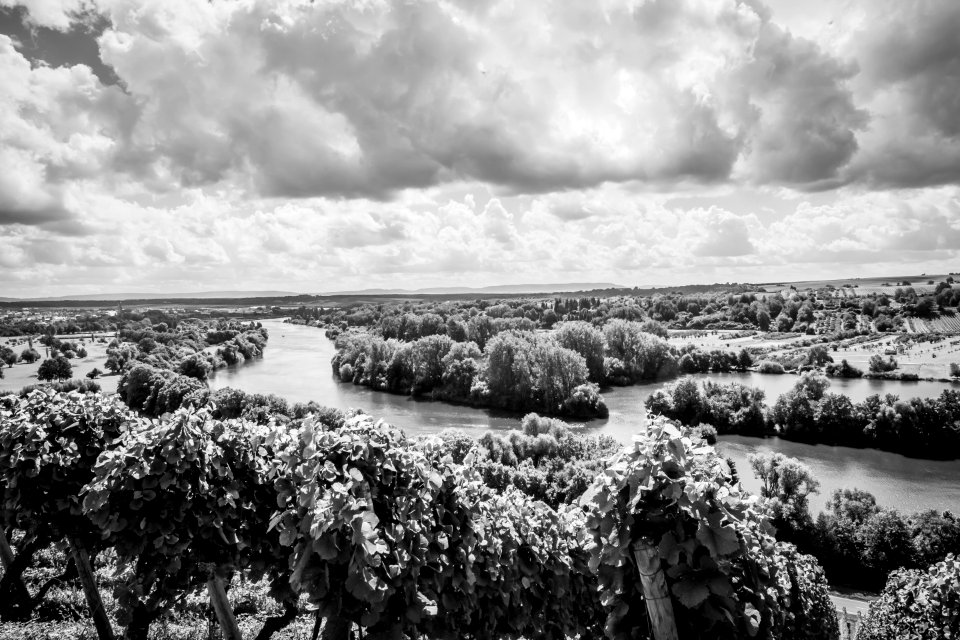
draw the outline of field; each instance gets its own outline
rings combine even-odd
[[[87,349],[87,358],[71,360],[74,378],[83,378],[96,367],[105,372],[106,351],[107,346],[112,338],[112,334],[94,335],[92,341],[89,334],[84,334],[84,338],[78,335],[57,336],[64,340],[80,342]],[[43,359],[31,364],[19,362],[12,367],[4,367],[4,376],[0,381],[0,392],[18,391],[25,386],[38,384],[36,374]],[[0,338],[0,346],[11,346],[18,354],[27,347],[27,339],[20,337]],[[118,376],[108,374],[98,378],[97,381],[105,393],[112,393],[116,391]],[[35,339],[33,347],[45,357],[49,351]]]

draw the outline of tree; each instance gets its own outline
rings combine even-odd
[[[182,360],[179,365],[179,372],[183,375],[195,378],[199,380],[206,380],[212,370],[210,362],[204,357],[202,353],[196,353]]]
[[[17,356],[13,349],[7,346],[2,346],[4,347],[0,347],[0,363],[4,363],[11,367],[15,364],[17,360]]]
[[[442,359],[442,372],[441,381],[444,387],[444,394],[454,399],[464,399],[468,397],[474,381],[480,369],[479,363],[482,358],[482,353],[477,345],[472,342],[459,342],[454,344]]]
[[[72,375],[72,365],[66,357],[62,356],[58,356],[45,360],[40,366],[37,373],[37,378],[42,381],[60,380],[69,379]]]
[[[860,524],[879,510],[874,495],[864,490],[855,488],[851,489],[836,490],[827,506],[834,516],[838,519],[848,520],[856,524]]]
[[[40,353],[31,347],[27,347],[21,352],[19,360],[24,363],[31,364],[35,362],[41,358]]]
[[[604,378],[604,337],[600,330],[589,323],[581,321],[563,322],[556,331],[556,341],[563,347],[579,353],[585,359],[589,374],[589,379],[594,382],[602,382]]]
[[[756,316],[757,320],[757,326],[763,331],[769,330],[771,321],[770,314],[766,310],[762,309],[758,311]]]
[[[778,452],[750,454],[749,462],[755,474],[761,481],[761,496],[769,501],[774,522],[781,527],[785,525],[795,531],[809,520],[808,499],[810,494],[819,493],[819,483],[813,476],[809,468],[797,459],[786,456]]]
[[[956,363],[950,363],[950,373],[951,377],[960,377],[960,364]]]
[[[807,354],[806,363],[813,366],[820,367],[828,363],[832,363],[833,359],[824,345],[816,345],[809,350]]]
[[[894,510],[881,510],[868,517],[857,530],[856,539],[863,552],[863,559],[866,565],[881,576],[897,568],[913,565],[912,558],[914,550],[910,533],[906,522]]]
[[[869,371],[872,373],[883,373],[897,369],[899,364],[897,362],[891,355],[888,360],[884,360],[879,354],[874,354],[869,361]]]
[[[95,368],[86,374],[86,377],[92,379],[90,380],[95,379],[100,376],[102,375],[102,371],[95,367]]]
[[[650,380],[675,374],[678,370],[676,361],[670,353],[669,344],[663,339],[643,331],[641,323],[623,320],[614,320],[607,323],[603,329],[607,347],[607,355],[622,362],[632,381]]]

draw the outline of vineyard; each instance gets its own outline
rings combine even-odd
[[[31,594],[24,578],[53,549],[65,549],[70,559],[67,573],[56,579],[79,582],[99,638],[147,639],[156,624],[178,614],[186,602],[205,592],[224,639],[242,638],[231,595],[240,585],[266,581],[278,615],[261,618],[256,638],[265,640],[295,621],[314,617],[313,637],[347,639],[357,630],[369,638],[740,638],[837,639],[839,632],[822,571],[813,559],[776,540],[757,499],[743,492],[732,469],[703,441],[656,417],[632,445],[607,459],[578,502],[553,508],[513,487],[495,491],[485,483],[475,464],[486,454],[477,444],[459,447],[439,438],[410,440],[399,431],[362,414],[340,420],[316,417],[260,423],[213,419],[210,407],[188,408],[155,420],[139,417],[112,396],[34,393],[20,400],[8,395],[0,406],[0,482],[4,531],[0,618],[27,621],[43,603],[44,589]],[[115,565],[108,581],[99,570],[105,561]]]
[[[908,331],[915,333],[925,333],[956,334],[960,333],[960,315],[956,314],[945,315],[933,319],[911,318],[907,320]]]

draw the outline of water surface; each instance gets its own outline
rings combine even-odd
[[[340,383],[333,374],[330,361],[336,350],[320,329],[268,320],[263,323],[271,334],[263,359],[219,371],[210,382],[211,388],[234,387],[250,392],[280,395],[292,402],[315,400],[321,404],[342,409],[359,408],[404,429],[409,434],[434,433],[450,426],[478,434],[490,429],[507,430],[518,426],[518,418],[511,414],[379,392],[360,386]],[[960,512],[960,461],[930,461],[913,459],[883,451],[798,443],[775,438],[764,439],[739,436],[722,436],[718,449],[735,460],[746,488],[758,492],[759,484],[746,461],[751,452],[776,451],[798,458],[808,465],[821,483],[821,492],[811,500],[813,509],[819,511],[835,489],[857,487],[874,493],[880,504],[906,512],[930,508]],[[644,400],[665,383],[658,383],[607,390],[604,394],[611,417],[588,423],[589,428],[627,442],[640,427]],[[845,393],[856,402],[874,393],[894,393],[903,397],[936,396],[951,383],[929,382],[907,382],[851,379],[832,381],[831,391]],[[723,382],[737,381],[764,389],[769,403],[793,386],[797,377],[742,373],[698,375]]]

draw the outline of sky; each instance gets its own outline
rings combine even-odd
[[[626,286],[765,281],[960,272],[960,2],[953,0],[595,0],[588,2],[537,0],[0,0],[0,296],[17,297],[100,293],[270,289],[310,293],[356,289],[607,281]]]

